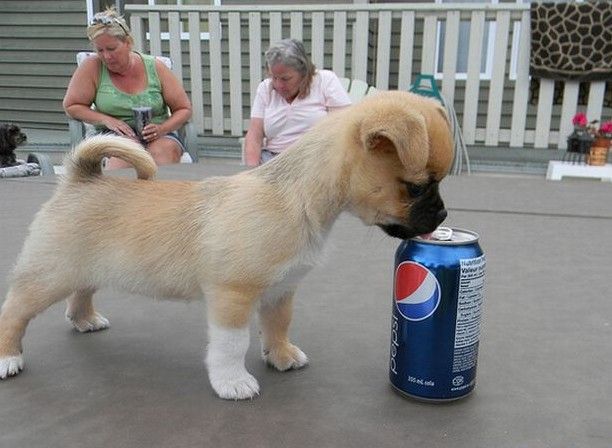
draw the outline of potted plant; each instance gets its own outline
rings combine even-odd
[[[602,166],[606,164],[609,150],[612,138],[612,121],[607,121],[602,123],[598,129],[595,125],[594,131],[592,131],[594,139],[589,153],[588,162],[591,165]]]
[[[577,113],[572,119],[572,123],[574,126],[574,130],[567,139],[567,152],[572,153],[576,153],[582,155],[589,154],[590,149],[593,142],[593,137],[589,131],[589,124],[586,115],[583,113]]]

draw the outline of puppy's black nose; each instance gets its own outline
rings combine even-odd
[[[445,209],[441,209],[441,210],[437,212],[437,215],[438,223],[442,223],[446,218],[448,214],[446,210]]]

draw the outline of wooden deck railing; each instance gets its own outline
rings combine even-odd
[[[467,144],[565,149],[565,138],[572,131],[571,117],[578,110],[585,111],[590,119],[598,119],[611,111],[603,106],[605,82],[591,82],[587,106],[578,106],[578,82],[565,82],[562,105],[553,105],[554,81],[541,79],[537,103],[531,104],[529,90],[529,5],[505,4],[405,4],[242,6],[166,6],[126,5],[138,48],[152,54],[170,56],[174,62],[173,69],[190,93],[194,108],[193,119],[199,134],[241,136],[248,125],[250,105],[257,85],[265,75],[262,68],[263,54],[271,42],[288,37],[303,39],[316,66],[334,70],[338,76],[362,80],[379,89],[408,89],[417,73],[437,74],[444,97],[453,103],[461,124]],[[467,73],[458,75],[458,52],[467,55]],[[488,56],[489,73],[481,74],[481,59],[484,51]],[[469,22],[468,42],[462,42],[459,35]]]

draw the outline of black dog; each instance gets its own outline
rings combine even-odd
[[[15,150],[18,146],[27,140],[26,136],[16,124],[0,124],[0,167],[7,167],[19,165],[19,163],[16,158]]]

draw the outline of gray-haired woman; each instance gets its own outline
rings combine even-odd
[[[245,138],[246,162],[248,166],[256,166],[270,159],[287,148],[330,111],[351,105],[350,98],[334,73],[327,70],[317,70],[306,53],[304,46],[300,41],[293,39],[285,39],[271,46],[265,54],[265,64],[269,77],[259,84],[252,108],[250,125]]]

